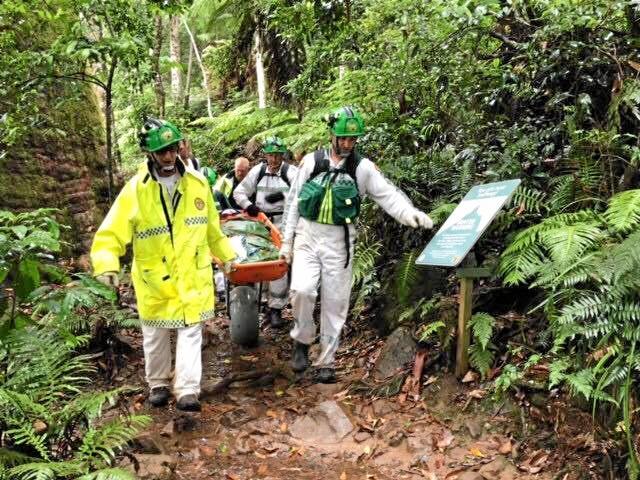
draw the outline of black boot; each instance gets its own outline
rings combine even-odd
[[[309,364],[308,352],[309,350],[309,345],[294,341],[294,348],[292,356],[291,365],[292,369],[296,372],[302,372],[308,368]]]
[[[327,384],[336,383],[336,377],[334,368],[324,367],[323,368],[319,368],[316,372],[315,378],[317,382]]]
[[[157,407],[161,407],[167,405],[168,401],[170,397],[170,392],[168,387],[164,386],[159,386],[161,387],[156,387],[151,389],[149,397],[149,401],[152,406]]]
[[[176,404],[176,409],[184,411],[188,411],[192,412],[201,410],[201,406],[199,401],[196,395],[192,394],[188,394],[179,398],[178,402]]]
[[[281,328],[284,324],[284,322],[282,318],[282,310],[280,309],[271,308],[269,312],[269,320],[271,327],[276,329]]]

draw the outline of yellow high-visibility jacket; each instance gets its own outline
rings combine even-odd
[[[217,180],[214,186],[214,191],[218,191],[222,193],[226,197],[230,197],[233,189],[233,171],[229,174],[225,174],[220,176]]]
[[[173,197],[155,179],[153,171],[148,164],[142,164],[134,177],[125,185],[96,233],[91,250],[91,258],[95,275],[120,270],[120,257],[125,253],[126,245],[133,241],[133,263],[131,271],[140,318],[143,324],[156,327],[175,328],[198,323],[214,316],[214,291],[211,252],[224,262],[232,260],[235,256],[231,243],[221,230],[218,215],[208,182],[200,173],[184,167],[178,159],[180,176]]]

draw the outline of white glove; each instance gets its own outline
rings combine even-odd
[[[292,254],[290,245],[287,245],[283,244],[280,250],[280,258],[285,260],[287,264],[291,265],[292,259]]]
[[[119,278],[117,272],[109,271],[111,272],[105,272],[95,277],[97,281],[98,281],[109,287],[117,288],[119,285]]]
[[[234,259],[223,263],[222,268],[223,273],[227,275],[234,271],[235,271],[235,259],[236,261],[235,257]]]
[[[423,212],[418,210],[416,210],[410,215],[408,225],[413,228],[417,228],[432,229],[433,227],[433,222],[429,216]]]

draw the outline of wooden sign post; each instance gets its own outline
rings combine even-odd
[[[468,267],[456,269],[456,274],[460,281],[458,318],[457,337],[456,364],[455,373],[458,378],[464,377],[468,370],[468,352],[470,344],[470,336],[469,323],[472,313],[474,278],[484,278],[492,276],[492,269],[484,267]]]
[[[475,186],[467,194],[427,245],[416,261],[416,264],[447,267],[456,267],[462,262],[492,221],[520,184],[521,180],[517,179]],[[456,356],[456,375],[461,378],[468,371],[468,352],[470,340],[469,323],[472,312],[472,296],[474,279],[492,276],[492,268],[470,267],[458,268],[456,272],[460,282],[457,349]]]

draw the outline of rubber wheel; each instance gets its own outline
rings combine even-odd
[[[231,339],[234,343],[245,346],[254,346],[258,343],[259,331],[259,322],[257,298],[257,293],[255,288],[248,286],[237,286],[231,290],[229,302],[230,334]]]

